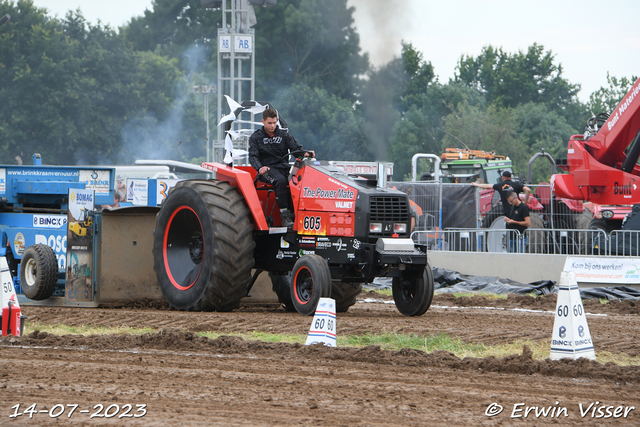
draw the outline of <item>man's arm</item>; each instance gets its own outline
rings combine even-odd
[[[259,152],[256,140],[252,137],[250,137],[249,142],[249,159],[250,163],[256,171],[259,171],[263,166],[259,156]]]
[[[493,184],[487,183],[482,183],[472,182],[471,185],[482,189],[493,189]]]
[[[523,186],[523,191],[525,192],[525,196],[524,203],[527,204],[530,196],[531,192],[530,188],[526,186]]]

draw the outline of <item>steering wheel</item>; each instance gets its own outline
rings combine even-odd
[[[302,154],[304,158],[304,154],[308,152],[307,150],[294,150],[296,151],[292,151],[281,157],[281,161],[287,160],[289,157],[289,156],[293,155]],[[299,158],[297,155],[296,158]]]

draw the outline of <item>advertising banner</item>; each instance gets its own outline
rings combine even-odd
[[[88,302],[93,301],[92,281],[93,271],[93,224],[95,208],[95,194],[93,189],[69,189],[69,208],[67,222],[68,226],[67,237],[67,263],[65,293],[65,300],[70,301],[76,301]]]

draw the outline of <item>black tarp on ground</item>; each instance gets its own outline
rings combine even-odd
[[[436,292],[485,292],[499,294],[509,293],[522,294],[526,294],[533,293],[537,295],[546,295],[558,292],[554,281],[541,281],[525,284],[511,280],[494,277],[473,276],[460,274],[460,273],[440,268],[432,269],[434,277]],[[620,299],[631,299],[636,300],[640,299],[640,290],[628,287],[620,286],[621,287],[599,288],[592,288],[580,289],[581,298],[592,299],[596,299],[605,298],[609,300]]]
[[[502,294],[508,293],[545,295],[554,294],[558,291],[554,281],[541,281],[525,284],[508,279],[495,277],[466,275],[440,268],[432,268],[434,278],[436,293],[479,292]],[[590,288],[580,289],[580,298],[591,299],[606,299],[610,300],[623,299],[640,300],[640,290],[623,286],[619,287],[599,288]],[[392,278],[376,278],[373,282],[365,287],[372,289],[391,289]]]

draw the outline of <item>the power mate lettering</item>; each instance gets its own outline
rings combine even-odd
[[[340,190],[325,190],[319,187],[315,190],[308,187],[303,187],[303,197],[311,198],[328,199],[352,199],[354,196],[354,192],[350,190],[338,189]]]

